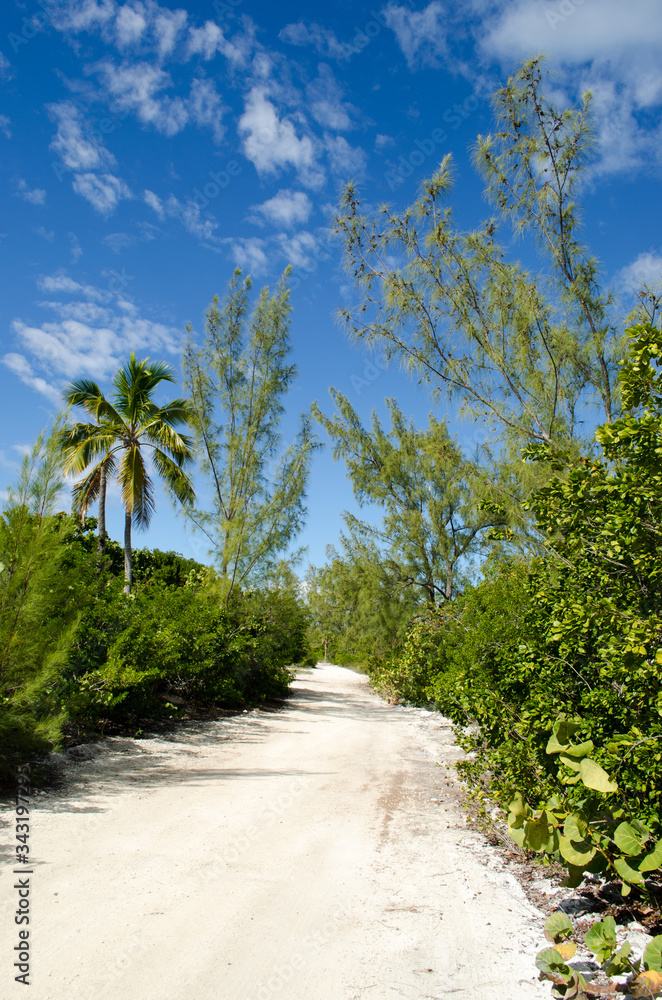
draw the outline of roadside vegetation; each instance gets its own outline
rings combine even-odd
[[[385,361],[399,362],[437,401],[444,399],[486,432],[482,445],[469,454],[437,418],[417,429],[390,400],[391,427],[364,427],[347,399],[332,389],[335,414],[314,410],[348,472],[357,501],[381,507],[381,524],[346,515],[346,532],[325,566],[308,571],[312,646],[334,662],[362,664],[377,690],[393,701],[432,706],[451,718],[467,758],[459,767],[474,797],[507,816],[511,836],[520,846],[566,866],[571,886],[593,873],[658,900],[662,897],[662,342],[659,289],[642,287],[633,313],[621,315],[615,297],[600,284],[600,267],[580,236],[580,199],[591,163],[590,94],[579,108],[556,108],[546,99],[541,60],[533,60],[494,95],[495,132],[478,138],[473,153],[495,213],[468,232],[457,228],[452,213],[453,164],[446,158],[407,210],[364,210],[357,188],[348,185],[336,223],[356,292],[355,306],[341,313],[350,333]],[[568,970],[558,995],[582,995]],[[511,228],[519,235],[523,263],[514,257]],[[653,951],[643,971],[655,971]]]
[[[191,330],[185,359],[193,397],[158,401],[159,385],[176,381],[169,366],[132,356],[113,378],[113,397],[107,398],[97,384],[83,378],[66,388],[64,396],[71,409],[35,444],[9,494],[0,522],[0,779],[13,784],[16,764],[66,744],[109,732],[139,732],[159,723],[223,709],[235,709],[285,697],[292,677],[291,666],[309,660],[307,617],[292,570],[279,559],[302,525],[309,458],[315,444],[304,422],[301,442],[285,450],[273,488],[267,470],[279,449],[282,399],[297,371],[288,361],[288,294],[284,281],[272,298],[265,288],[249,316],[250,283],[235,275],[223,308],[216,299],[209,312],[205,345],[197,354]],[[182,558],[177,553],[133,548],[132,529],[146,529],[155,515],[154,475],[163,482],[174,503],[210,542],[210,566]],[[105,527],[106,492],[116,479],[125,511],[124,546],[108,539]],[[212,511],[201,511],[189,477],[196,453],[215,486]],[[223,408],[230,397],[234,408],[229,431]],[[64,474],[77,477],[68,500]],[[251,327],[246,344],[242,340],[244,321]],[[92,505],[98,506],[98,518],[87,515]]]

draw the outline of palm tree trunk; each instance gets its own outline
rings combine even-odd
[[[99,497],[98,504],[98,540],[97,549],[100,556],[104,556],[106,544],[106,533],[105,510],[107,479],[106,470],[106,466],[102,465],[100,472]]]
[[[125,578],[124,593],[128,595],[131,591],[133,575],[133,564],[131,540],[132,512],[127,508],[125,516],[124,552]]]

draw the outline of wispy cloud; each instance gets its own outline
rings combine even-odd
[[[212,243],[216,242],[216,231],[219,223],[210,215],[203,215],[203,211],[200,205],[192,199],[182,201],[172,194],[163,199],[150,190],[145,190],[143,194],[143,200],[157,215],[162,220],[169,218],[179,220],[186,230],[192,235],[204,242]]]
[[[119,8],[115,20],[114,28],[117,42],[121,49],[138,43],[143,37],[146,31],[148,23],[145,10],[142,4],[134,5],[126,4]]]
[[[96,211],[105,216],[110,215],[115,209],[120,200],[131,198],[131,192],[123,180],[109,173],[100,174],[88,173],[75,174],[72,182],[74,190],[88,201]]]
[[[56,315],[56,319],[33,325],[17,318],[12,322],[12,331],[17,342],[17,349],[5,355],[2,361],[20,380],[56,403],[61,401],[61,387],[66,381],[83,374],[96,380],[105,380],[121,364],[132,350],[176,354],[182,345],[179,331],[139,315],[137,308],[127,297],[125,288],[116,288],[111,280],[106,288],[82,284],[63,272],[41,278],[39,283],[42,290],[69,297],[40,303],[41,307]]]
[[[448,15],[445,6],[438,0],[433,0],[419,12],[400,5],[388,4],[385,10],[389,26],[393,31],[410,69],[414,70],[424,65],[437,66],[449,55],[449,51],[445,26]]]
[[[41,205],[45,203],[46,199],[46,190],[39,188],[30,188],[25,179],[19,179],[17,186],[17,193],[19,197],[28,202],[35,205]]]
[[[192,83],[189,101],[189,107],[192,120],[199,126],[206,126],[210,128],[216,142],[220,142],[224,135],[224,129],[222,124],[223,108],[222,102],[213,82],[207,79],[194,79]]]
[[[234,264],[243,270],[254,275],[261,273],[269,269],[269,258],[267,248],[267,242],[259,238],[251,237],[249,238],[227,238],[222,241],[224,245],[228,247],[230,256]]]
[[[309,84],[306,89],[307,104],[314,119],[324,127],[338,131],[347,130],[353,128],[352,114],[357,111],[351,104],[344,102],[341,88],[332,71],[327,65],[321,64],[318,69],[318,77]]]
[[[115,165],[115,159],[102,143],[91,139],[91,130],[87,127],[83,114],[71,100],[58,103],[46,106],[51,117],[57,124],[57,132],[49,147],[60,157],[65,166],[72,170],[90,170]]]
[[[115,110],[133,112],[141,123],[152,125],[157,131],[169,136],[175,135],[185,127],[189,118],[189,113],[185,103],[180,97],[170,97],[160,92],[172,85],[171,75],[158,66],[145,61],[116,64],[110,59],[104,59],[93,68],[101,78],[104,89],[110,98]]]
[[[626,5],[619,0],[587,0],[565,3],[542,0],[515,0],[483,20],[477,35],[483,54],[511,65],[542,51],[555,65],[563,67],[563,83],[571,98],[589,89],[594,93],[593,114],[599,159],[591,169],[594,175],[632,171],[662,161],[660,138],[660,109],[662,105],[662,65],[659,54],[662,43],[662,6],[655,0],[636,0]],[[653,123],[657,115],[657,129]]]
[[[634,261],[615,274],[614,284],[617,289],[627,294],[634,295],[646,285],[652,290],[662,291],[662,255],[654,251],[642,252]]]
[[[339,40],[333,31],[315,22],[309,24],[299,21],[285,26],[279,33],[279,38],[286,43],[301,47],[312,46],[321,54],[335,59],[344,60],[355,54],[356,48],[351,44]]]
[[[352,147],[343,136],[325,134],[324,142],[331,169],[333,173],[346,179],[359,175],[366,169],[367,157],[363,149],[359,147]]]
[[[25,384],[45,396],[56,405],[62,402],[61,391],[42,377],[37,374],[28,360],[24,355],[14,352],[9,352],[3,356],[2,361],[5,366]]]
[[[11,138],[12,133],[10,128],[11,122],[9,118],[5,115],[0,115],[0,130],[7,138]]]

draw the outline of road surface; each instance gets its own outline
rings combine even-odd
[[[535,980],[534,954],[543,944],[541,915],[526,900],[516,880],[477,833],[469,830],[458,802],[457,784],[442,765],[457,757],[448,724],[440,716],[386,704],[369,691],[364,677],[344,668],[326,665],[300,673],[284,709],[260,710],[212,722],[185,724],[170,737],[105,740],[90,759],[69,767],[72,777],[67,791],[36,796],[31,816],[30,937],[30,991],[14,981],[14,946],[19,944],[12,856],[4,849],[0,967],[2,997],[27,996],[35,1000],[380,1000],[435,998],[486,1000],[548,997],[548,988]],[[13,839],[13,813],[3,810],[3,844]]]

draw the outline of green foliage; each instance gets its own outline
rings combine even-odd
[[[53,693],[53,708],[68,712],[69,726],[83,730],[172,716],[174,704],[196,708],[253,704],[285,696],[291,677],[288,666],[302,661],[308,653],[305,641],[306,620],[303,610],[293,594],[278,592],[235,594],[229,607],[220,607],[214,591],[205,586],[141,588],[128,599],[114,583],[106,587],[83,618],[68,665]]]
[[[331,547],[326,550],[330,561],[320,569],[310,568],[306,582],[306,601],[309,613],[309,640],[319,659],[325,656],[335,663],[366,667],[373,671],[386,662],[398,651],[410,620],[416,612],[419,603],[412,589],[402,587],[397,579],[393,579],[388,565],[375,545],[353,533],[342,537],[343,552],[339,553]]]
[[[375,503],[384,511],[381,530],[346,514],[345,518],[354,534],[369,538],[383,551],[382,561],[388,565],[391,578],[401,586],[413,588],[421,598],[431,603],[452,597],[462,567],[484,548],[486,529],[505,525],[503,512],[497,502],[494,487],[487,484],[485,474],[481,475],[476,464],[464,458],[460,447],[452,438],[445,423],[430,416],[427,429],[420,430],[406,420],[394,399],[387,400],[392,429],[386,433],[374,411],[370,433],[362,426],[357,414],[346,397],[332,389],[331,394],[339,412],[330,420],[314,404],[313,413],[334,441],[334,457],[345,459],[358,504]]]
[[[540,978],[554,982],[553,996],[586,1000],[589,995],[612,995],[617,991],[636,998],[643,997],[653,998],[662,995],[662,936],[657,936],[647,945],[641,958],[634,959],[631,943],[626,940],[620,947],[617,942],[615,919],[610,915],[592,925],[586,933],[584,945],[593,955],[606,977],[626,976],[625,982],[616,984],[612,979],[589,988],[584,977],[568,964],[576,952],[576,943],[569,939],[573,931],[572,923],[562,912],[556,911],[550,915],[545,924],[545,936],[554,946],[543,949],[537,956],[536,965],[541,974]]]
[[[58,425],[49,438],[40,436],[30,455],[25,458],[17,487],[9,491],[8,507],[0,518],[0,745],[0,779],[7,778],[17,760],[22,756],[59,743],[63,718],[57,713],[52,714],[47,703],[47,689],[64,664],[72,647],[79,618],[87,603],[94,572],[77,540],[79,529],[71,516],[53,513],[62,487],[59,471]]]
[[[617,824],[635,819],[658,837],[662,832],[662,591],[660,587],[662,508],[660,330],[640,325],[629,332],[629,353],[622,372],[624,416],[597,431],[604,458],[572,461],[529,500],[544,546],[544,555],[527,567],[494,565],[491,578],[413,624],[400,657],[390,666],[385,679],[417,701],[430,699],[459,725],[458,740],[469,755],[460,770],[475,785],[484,787],[504,808],[518,791],[530,803],[537,819],[530,832],[538,850],[551,850],[556,822],[546,809],[553,795],[563,794],[567,813],[597,809],[608,787],[606,774],[618,782],[620,806],[627,809]],[[620,876],[630,883],[641,870],[621,850]],[[547,753],[549,734],[560,717],[570,721],[557,731],[555,753]],[[575,835],[572,865],[588,863]],[[607,852],[617,859],[620,851],[615,840]]]
[[[290,446],[281,448],[280,422],[284,411],[283,401],[298,373],[290,361],[289,326],[290,302],[285,276],[272,296],[264,287],[249,318],[250,279],[240,280],[241,271],[235,272],[222,307],[215,297],[206,315],[206,337],[201,347],[195,347],[190,326],[184,360],[187,387],[193,401],[195,434],[202,467],[210,485],[210,505],[205,509],[188,506],[186,511],[196,528],[205,535],[224,581],[227,601],[235,586],[248,586],[263,577],[289,547],[303,525],[305,493],[311,459],[317,446],[307,414],[302,416],[299,431]]]
[[[627,895],[632,885],[644,886],[646,876],[662,867],[662,839],[655,843],[646,825],[629,815],[618,786],[598,763],[589,756],[595,748],[592,740],[573,745],[570,740],[581,725],[560,719],[555,725],[546,752],[558,756],[559,766],[558,779],[559,785],[578,790],[580,795],[556,794],[540,809],[533,811],[519,793],[510,804],[508,818],[509,833],[519,846],[550,856],[567,867],[569,874],[566,885],[578,886],[586,873],[606,872],[621,879],[623,895]]]
[[[469,413],[495,426],[503,445],[511,442],[516,450],[533,439],[564,449],[573,448],[581,434],[587,405],[599,400],[606,420],[616,417],[614,352],[618,341],[611,298],[598,287],[598,265],[580,237],[578,200],[591,139],[590,94],[578,108],[555,108],[546,97],[540,58],[526,63],[494,96],[495,132],[476,138],[475,161],[498,213],[467,232],[458,228],[445,202],[454,184],[450,156],[445,157],[436,173],[424,182],[418,200],[401,213],[385,206],[366,216],[354,186],[348,184],[335,225],[344,242],[346,263],[361,296],[355,310],[341,313],[350,331],[363,342],[400,361],[413,376],[437,394],[445,390]],[[531,273],[512,257],[510,227],[523,236],[538,259]]]

